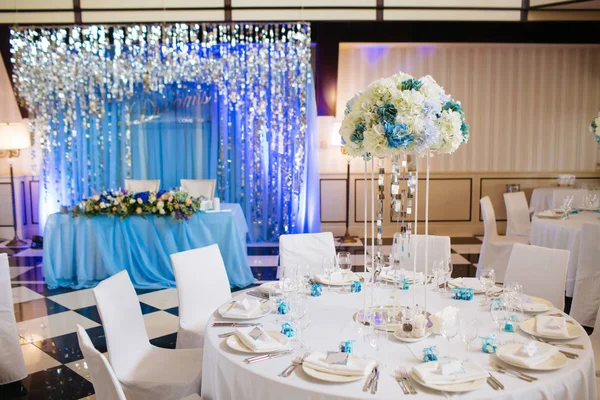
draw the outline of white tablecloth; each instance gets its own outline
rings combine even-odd
[[[214,328],[209,326],[206,336],[202,384],[202,398],[209,400],[296,400],[317,399],[321,400],[340,399],[397,399],[405,397],[392,373],[399,367],[414,367],[422,362],[410,353],[409,347],[417,356],[422,358],[422,349],[436,344],[442,353],[450,348],[441,336],[432,336],[420,342],[408,345],[396,341],[391,335],[381,346],[377,359],[387,365],[382,369],[377,395],[362,393],[363,379],[350,383],[338,384],[320,382],[310,377],[299,367],[288,379],[276,376],[291,363],[294,356],[290,355],[249,365],[242,361],[250,355],[236,352],[228,348],[224,339],[217,338],[219,333],[228,332],[233,328]],[[585,350],[576,352],[582,355],[577,360],[568,360],[568,365],[559,370],[550,372],[531,372],[540,379],[534,383],[528,383],[509,376],[494,374],[507,388],[503,391],[495,391],[486,384],[475,391],[457,396],[463,399],[524,399],[529,400],[548,399],[596,400],[596,386],[593,354],[589,338],[585,335],[572,342],[584,344]],[[307,298],[313,322],[305,332],[306,342],[312,349],[322,351],[337,350],[341,340],[357,340],[354,351],[362,354],[365,350],[352,319],[353,313],[363,305],[363,294],[344,294],[325,292],[321,297]],[[481,325],[479,335],[498,334],[490,314],[479,307],[479,295],[472,301],[452,300],[429,291],[428,306],[430,311],[435,312],[450,304],[461,309],[462,315],[478,319]],[[462,359],[468,358],[477,362],[492,373],[489,363],[490,356],[481,351],[481,340],[476,340],[472,345],[470,353],[466,353],[464,345],[457,336],[451,343],[451,354]],[[434,399],[447,398],[444,394],[417,386],[419,399]],[[275,315],[268,315],[261,320],[267,330],[276,330],[280,328]],[[385,303],[389,297],[389,289],[378,289],[376,296],[380,304]],[[401,300],[403,304],[412,304],[412,293],[402,291]],[[511,334],[503,332],[498,335],[501,341],[509,340]],[[417,288],[418,303],[422,304],[423,288]],[[520,332],[515,335],[521,341],[529,340]]]
[[[530,244],[538,246],[560,249],[565,249],[570,251],[569,265],[567,275],[566,292],[567,296],[572,297],[575,283],[578,258],[579,256],[579,241],[581,229],[584,223],[600,223],[600,213],[592,212],[580,212],[579,214],[571,215],[567,220],[559,219],[543,219],[533,216],[530,237]]]
[[[600,197],[600,190],[593,190],[573,188],[551,187],[543,187],[541,188],[537,188],[533,190],[530,202],[529,209],[530,212],[540,212],[554,207],[552,203],[554,195],[559,196],[570,196],[576,194],[577,199],[574,199],[573,207],[576,208],[580,206],[581,200],[583,198],[589,193],[595,193]]]

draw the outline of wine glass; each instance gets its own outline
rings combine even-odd
[[[375,359],[379,352],[381,348],[382,343],[387,339],[387,320],[386,313],[382,310],[374,310],[373,312],[372,325],[373,329],[369,332],[367,344],[373,349],[373,358]],[[379,363],[382,367],[383,367],[383,364]]]
[[[502,331],[502,327],[506,322],[506,318],[507,314],[504,306],[502,298],[496,298],[491,301],[490,310],[492,318],[494,322],[498,327],[500,333]]]
[[[453,264],[451,258],[447,260],[447,262],[442,261],[443,266],[444,270],[445,280],[445,291],[447,292],[451,292],[451,290],[449,287],[449,282],[451,279],[452,274],[453,270]]]
[[[369,344],[370,336],[374,330],[370,317],[368,309],[363,310],[359,310],[355,319],[356,329],[363,342],[363,345],[368,346]],[[364,354],[365,358],[367,356],[367,352],[365,350]],[[362,320],[358,316],[362,314],[363,315]]]
[[[282,280],[282,290],[284,297],[288,297],[289,294],[295,292],[297,289],[297,273],[298,265],[286,265],[283,269],[282,277],[281,282]]]
[[[459,333],[460,337],[466,346],[466,351],[469,352],[469,347],[473,340],[475,340],[478,336],[478,322],[474,319],[460,318],[459,325]]]
[[[443,260],[439,259],[440,260],[434,260],[432,269],[432,273],[434,274],[435,283],[434,292],[440,292],[441,290],[439,286],[440,286],[440,279],[444,271]]]
[[[277,323],[281,322],[281,318],[279,316],[278,312],[278,308],[280,304],[283,300],[283,285],[282,281],[276,281],[269,285],[269,299],[271,307],[272,312],[277,315]]]
[[[331,286],[332,274],[335,272],[336,268],[336,257],[332,257],[326,256],[322,258],[322,264],[323,272],[327,275],[328,281],[328,291],[331,291]]]
[[[295,294],[290,297],[289,304],[289,313],[292,324],[296,331],[296,334],[292,340],[292,347],[296,350],[302,350],[305,346],[303,340],[303,330],[307,327],[310,322],[310,318],[307,314],[308,312],[305,300],[305,297],[299,294]]]
[[[309,286],[309,282],[311,278],[311,265],[308,263],[304,263],[300,262],[297,267],[297,271],[298,291],[303,293]]]
[[[443,319],[441,328],[440,332],[444,338],[448,341],[448,345],[450,349],[450,343],[451,339],[457,335],[459,330],[458,315],[454,316],[448,316]],[[447,352],[450,353],[450,351]]]
[[[482,272],[479,277],[479,281],[484,289],[486,297],[484,304],[488,306],[489,302],[490,290],[494,287],[495,283],[495,270],[492,268],[485,268]]]

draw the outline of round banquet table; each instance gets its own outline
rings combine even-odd
[[[567,220],[559,219],[552,219],[533,217],[529,241],[533,245],[558,249],[565,249],[570,251],[569,266],[568,265],[566,288],[566,295],[572,298],[574,289],[579,253],[580,234],[583,223],[596,223],[600,224],[600,213],[584,211],[577,214],[571,215]]]
[[[422,349],[436,344],[441,356],[450,351],[451,356],[477,362],[503,383],[506,389],[502,391],[496,391],[486,384],[471,392],[456,395],[462,399],[571,399],[575,400],[596,399],[596,385],[594,359],[590,339],[585,335],[569,342],[584,344],[585,350],[571,350],[581,355],[577,360],[568,359],[567,365],[558,370],[547,372],[527,371],[540,379],[532,384],[494,371],[489,363],[491,356],[482,352],[480,339],[474,340],[468,353],[457,335],[449,345],[442,336],[433,335],[417,343],[407,344],[398,341],[390,334],[384,339],[375,357],[382,366],[377,395],[362,392],[365,377],[355,382],[341,384],[322,382],[310,377],[299,366],[288,379],[276,376],[288,366],[296,355],[288,355],[248,365],[242,361],[253,354],[239,353],[229,348],[225,339],[218,338],[218,334],[230,331],[232,327],[212,327],[211,323],[222,318],[213,316],[207,328],[203,360],[202,397],[208,400],[231,400],[354,399],[399,399],[405,396],[394,377],[394,371],[400,367],[410,368],[421,363]],[[356,310],[363,307],[363,293],[340,293],[324,291],[321,297],[306,297],[312,322],[305,331],[305,343],[314,351],[337,351],[341,341],[355,340],[355,353],[361,355],[369,352],[361,341],[352,317]],[[453,300],[432,291],[433,285],[428,285],[428,311],[436,312],[449,305],[459,308],[461,315],[479,320],[479,336],[497,334],[499,342],[511,340],[511,333],[498,332],[489,312],[480,307],[478,294],[473,301]],[[446,394],[434,391],[415,384],[419,399],[431,399],[448,398]],[[270,314],[259,320],[267,330],[279,330],[281,325],[276,322],[277,315]],[[376,290],[377,304],[387,304],[390,294],[390,288],[380,288]],[[400,295],[401,304],[412,304],[413,291],[402,291]],[[422,304],[423,296],[423,285],[415,289],[417,303]],[[515,339],[524,342],[530,339],[517,329]]]
[[[579,207],[582,200],[587,194],[597,194],[600,198],[600,190],[590,190],[583,188],[557,187],[543,187],[539,188],[535,188],[532,193],[530,201],[529,212],[540,212],[557,206],[552,204],[554,196],[560,196],[559,198],[566,196],[575,196],[573,206],[575,207]]]

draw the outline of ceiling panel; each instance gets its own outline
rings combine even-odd
[[[533,10],[528,12],[528,20],[533,21],[600,21],[600,11],[575,12],[577,11],[551,11]]]
[[[571,3],[546,7],[546,8],[551,9],[574,9],[572,10],[581,9],[600,9],[600,0],[595,0],[591,1],[584,1],[575,3]]]
[[[427,20],[450,21],[520,21],[520,11],[502,11],[480,10],[384,10],[384,20]]]
[[[24,13],[4,12],[0,12],[0,23],[7,24],[38,24],[61,23],[74,23],[74,12],[60,11],[62,12],[30,12]]]
[[[308,20],[312,21],[321,20],[376,20],[376,13],[375,9],[371,10],[354,10],[348,9],[342,10],[328,9],[324,10],[306,9],[302,10],[298,9],[288,10],[237,10],[233,9],[232,14],[233,20],[240,21],[301,21]]]
[[[164,11],[122,11],[118,12],[108,11],[86,11],[82,12],[82,23],[107,23],[130,22],[176,22],[199,21],[207,22],[210,21],[224,21],[224,11],[220,10],[188,11]]]
[[[469,7],[492,8],[521,8],[521,0],[385,0],[385,6],[388,7]]]
[[[0,9],[11,9],[9,10],[18,9],[22,10],[31,9],[73,9],[73,0],[0,0]]]
[[[355,7],[359,6],[366,7],[376,7],[376,0],[232,0],[232,7],[310,7]]]
[[[119,0],[81,0],[81,6],[83,9],[96,8],[159,8],[205,8],[224,7],[224,0],[204,0],[200,1],[196,0]]]

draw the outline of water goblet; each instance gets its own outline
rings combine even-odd
[[[444,338],[448,341],[448,345],[450,350],[450,344],[451,339],[457,335],[459,330],[458,315],[452,317],[448,316],[442,320],[441,328],[440,332]],[[449,349],[448,354],[451,354]]]
[[[345,278],[347,276],[348,272],[351,272],[352,268],[352,261],[351,254],[348,252],[344,251],[337,253],[337,261],[340,269]]]
[[[501,297],[492,300],[490,307],[491,316],[494,322],[497,326],[500,333],[502,330],[502,326],[506,323],[506,319],[507,313],[503,303],[505,303]]]
[[[489,305],[490,297],[490,290],[494,287],[495,283],[495,270],[492,268],[485,268],[482,272],[479,277],[479,281],[484,289],[485,291],[485,300],[484,305]]]
[[[335,271],[337,266],[336,265],[336,257],[332,257],[326,256],[322,258],[322,264],[323,272],[327,275],[328,281],[328,291],[331,291],[331,285],[332,275]]]
[[[443,260],[439,259],[441,260],[434,260],[432,269],[433,275],[434,273],[435,286],[433,290],[435,292],[440,292],[441,290],[439,286],[440,286],[440,279],[444,271]]]
[[[464,318],[460,318],[459,325],[459,333],[460,337],[465,344],[467,353],[469,352],[469,348],[472,341],[478,337],[478,324],[477,320],[473,319]]]

